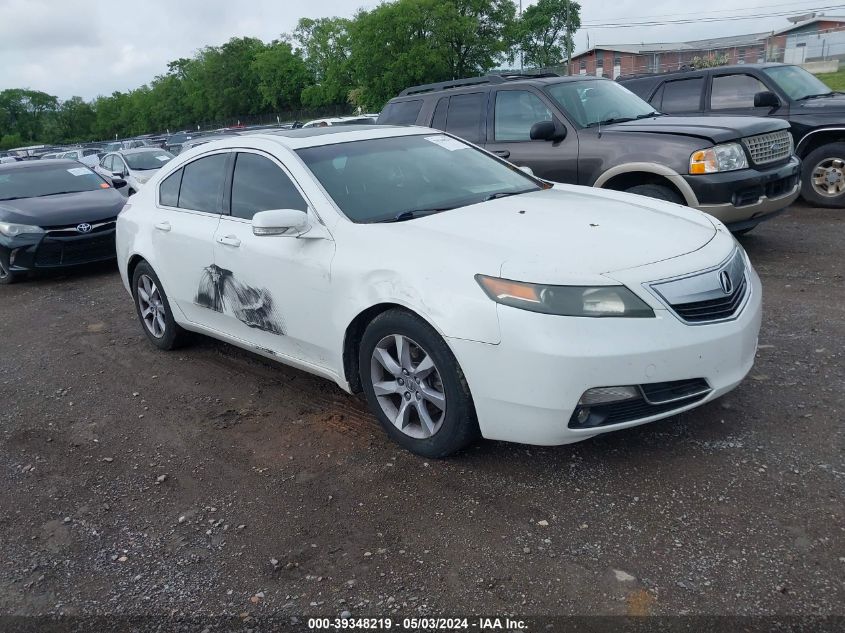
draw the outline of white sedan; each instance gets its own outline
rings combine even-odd
[[[737,386],[753,365],[761,316],[761,284],[744,251],[719,221],[686,207],[624,193],[548,183],[454,137],[430,129],[383,127],[284,130],[209,142],[171,160],[126,206],[117,221],[117,253],[122,280],[133,298],[143,331],[154,345],[169,350],[186,341],[186,330],[205,334],[332,380],[348,392],[363,392],[385,431],[404,447],[431,458],[448,455],[479,437],[544,445],[562,444],[664,418],[711,401]]]
[[[110,179],[117,178],[126,180],[128,186],[127,195],[133,195],[143,187],[161,167],[173,159],[174,155],[167,151],[152,147],[140,147],[131,149],[110,152],[104,155],[95,169],[100,175]]]

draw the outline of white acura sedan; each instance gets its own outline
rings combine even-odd
[[[134,301],[143,330],[153,345],[169,350],[184,342],[186,331],[203,333],[332,380],[349,392],[362,392],[390,437],[417,454],[439,458],[459,449],[478,437],[545,445],[572,443],[602,433],[658,420],[713,400],[737,386],[753,365],[761,316],[761,284],[743,250],[720,222],[690,208],[629,194],[548,183],[454,137],[430,129],[359,126],[277,131],[210,142],[172,159],[126,206],[117,221],[117,251],[121,276]]]

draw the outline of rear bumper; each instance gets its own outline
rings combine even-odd
[[[739,230],[752,227],[763,221],[774,217],[795,201],[800,193],[800,160],[794,156],[785,164],[768,170],[747,169],[715,174],[682,176],[696,199],[687,202],[691,206],[712,215],[724,223],[731,230]]]

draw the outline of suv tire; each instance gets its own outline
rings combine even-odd
[[[627,188],[626,192],[666,201],[673,202],[682,205],[686,204],[684,199],[675,191],[667,186],[656,184],[645,184]]]
[[[404,448],[424,457],[443,458],[465,447],[477,439],[480,434],[470,390],[460,366],[442,337],[427,323],[419,317],[405,310],[393,309],[380,314],[368,326],[361,340],[359,359],[360,377],[369,406],[389,436]]]
[[[845,208],[845,143],[838,142],[825,145],[814,150],[803,158],[801,194],[806,202],[814,206],[832,208]],[[828,193],[828,188],[814,182],[816,178],[827,178],[829,175],[832,180],[831,184],[835,191],[832,195]]]

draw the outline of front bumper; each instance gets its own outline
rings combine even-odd
[[[734,231],[750,228],[782,211],[796,200],[800,192],[800,160],[794,156],[785,164],[768,169],[747,169],[720,173],[682,176],[688,185],[696,198],[689,205],[716,217]]]
[[[686,325],[669,310],[655,310],[656,318],[634,319],[615,319],[571,318],[533,313],[498,305],[502,343],[494,345],[449,338],[449,344],[462,368],[471,390],[482,434],[485,438],[539,445],[555,445],[576,442],[598,434],[651,422],[698,406],[721,396],[736,387],[750,370],[754,362],[761,319],[761,283],[755,271],[749,266],[747,270],[750,294],[744,307],[734,320],[698,326]],[[634,420],[592,428],[570,428],[570,419],[584,391],[598,387],[662,383],[705,378],[711,389],[705,397],[678,407]]]
[[[42,234],[26,234],[12,238],[0,236],[0,257],[12,272],[23,272],[32,270],[61,268],[97,262],[112,260],[116,257],[115,248],[115,232],[112,220],[111,227],[84,235],[65,235],[71,231]]]

